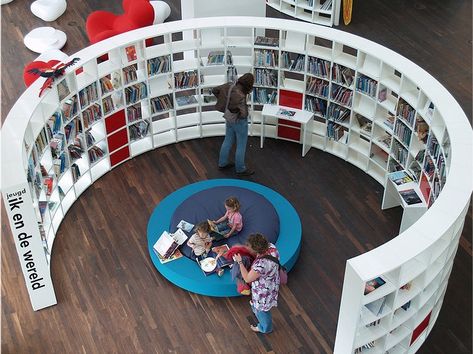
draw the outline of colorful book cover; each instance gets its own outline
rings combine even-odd
[[[417,203],[422,203],[422,201],[421,199],[414,189],[409,189],[405,190],[399,191],[399,193],[404,200],[408,205],[419,204]]]
[[[365,287],[364,295],[366,295],[375,290],[381,286],[385,284],[385,282],[382,278],[378,277],[370,281],[366,282]]]
[[[130,46],[125,48],[126,55],[129,62],[133,61],[137,59],[137,55],[136,51],[135,46]]]

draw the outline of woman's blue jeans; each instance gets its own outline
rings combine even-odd
[[[220,150],[218,166],[222,167],[226,166],[229,162],[229,157],[230,151],[236,140],[235,163],[235,168],[236,172],[242,172],[246,170],[245,159],[246,148],[248,137],[248,120],[245,118],[238,118],[234,123],[226,122],[226,128],[225,137]]]
[[[258,321],[258,325],[257,326],[260,332],[264,333],[268,333],[272,332],[273,329],[272,324],[272,315],[270,311],[260,311],[255,309],[253,305],[252,306],[252,310],[255,315],[256,316]]]

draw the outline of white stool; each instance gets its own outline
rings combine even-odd
[[[1,3],[0,4],[3,5],[7,4],[13,1],[14,0],[1,0]]]
[[[30,8],[33,14],[43,20],[48,22],[56,20],[60,16],[65,12],[67,5],[66,0],[37,0],[32,3],[31,4]]]
[[[154,10],[154,19],[153,24],[159,24],[164,22],[169,16],[171,12],[171,8],[170,7],[166,2],[162,1],[149,1],[152,6]]]
[[[27,48],[37,53],[43,53],[50,50],[55,49],[61,49],[64,45],[67,39],[67,37],[65,33],[52,27],[38,27],[27,34],[24,38],[24,43]]]

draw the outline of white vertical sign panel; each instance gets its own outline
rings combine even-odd
[[[57,303],[53,286],[50,275],[50,271],[47,262],[36,218],[28,185],[26,183],[12,187],[3,190],[3,198],[15,244],[27,288],[32,306],[35,311],[53,305]]]

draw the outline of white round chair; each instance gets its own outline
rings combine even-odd
[[[4,5],[9,3],[13,1],[14,0],[1,0],[0,5]]]
[[[67,37],[65,33],[52,27],[39,27],[29,32],[24,38],[24,43],[27,48],[34,52],[39,53],[43,53],[53,49],[61,49],[67,41]]]
[[[67,7],[67,4],[65,0],[37,0],[32,3],[31,4],[30,8],[33,14],[38,17],[47,22],[54,21],[64,13]]]
[[[153,24],[159,24],[164,22],[169,16],[171,12],[171,8],[170,7],[166,2],[162,1],[149,1],[152,6],[154,10],[154,19]]]

